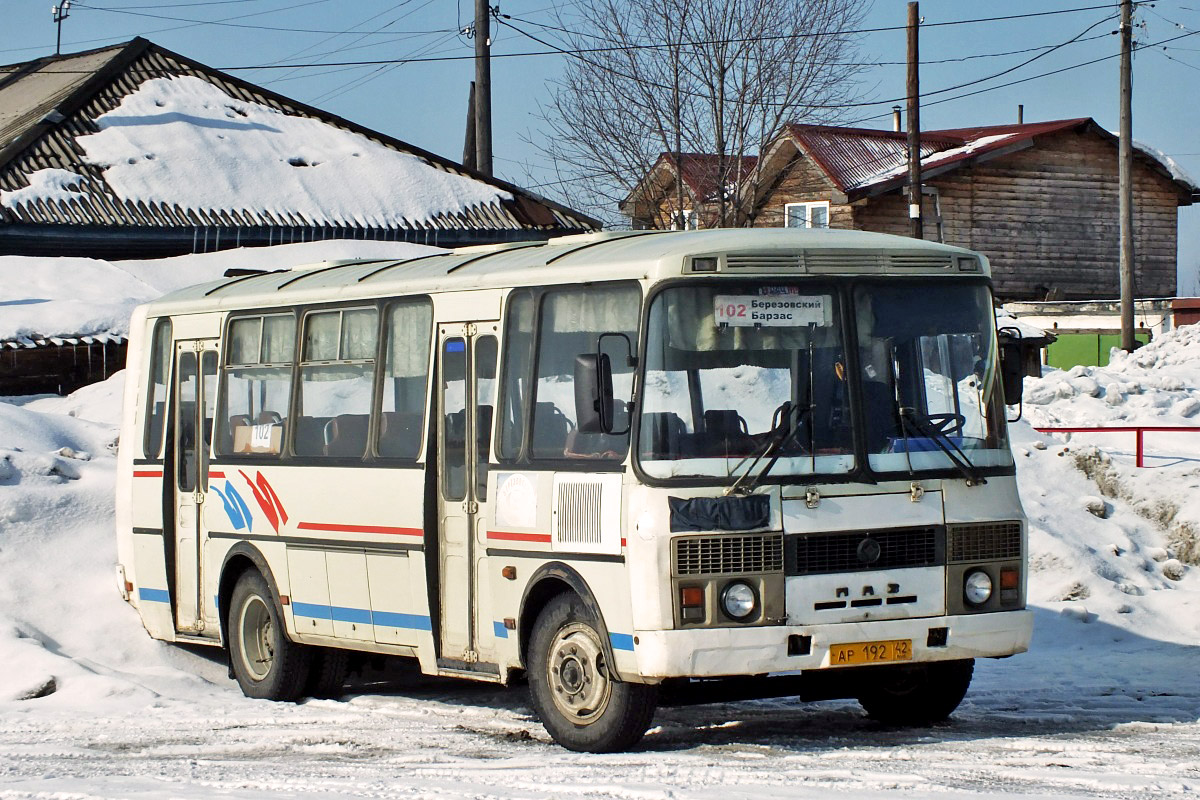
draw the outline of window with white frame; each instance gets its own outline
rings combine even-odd
[[[695,230],[699,227],[697,213],[692,209],[684,209],[681,213],[683,225],[681,229],[688,230]],[[673,214],[671,226],[671,230],[680,230],[680,214]]]
[[[827,200],[818,202],[790,203],[785,205],[784,222],[784,227],[809,228],[829,228],[830,204]]]

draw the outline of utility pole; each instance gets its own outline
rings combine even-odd
[[[52,6],[52,17],[57,28],[56,47],[55,56],[61,55],[61,41],[62,25],[63,21],[69,17],[71,0],[63,0],[62,4]]]
[[[1132,130],[1131,107],[1132,86],[1131,63],[1132,39],[1132,0],[1120,0],[1120,80],[1119,165],[1120,267],[1120,288],[1121,348],[1129,353],[1135,348],[1133,299],[1135,290],[1134,279],[1133,205],[1132,188]]]
[[[910,225],[910,235],[914,238],[923,239],[923,223],[921,209],[921,167],[919,105],[919,63],[918,40],[919,13],[918,2],[909,2],[907,24],[907,105],[908,121],[907,134],[909,169],[908,194]]]
[[[476,169],[476,126],[475,105],[476,101],[475,82],[471,81],[470,85],[464,142],[463,165],[471,169]]]
[[[490,75],[490,12],[489,0],[475,0],[475,125],[476,169],[489,177],[493,176]]]

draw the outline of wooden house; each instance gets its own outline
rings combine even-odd
[[[1089,118],[926,132],[921,137],[924,237],[978,250],[991,258],[997,295],[1000,300],[1084,299],[1113,298],[1119,294],[1117,138]],[[907,140],[903,132],[799,124],[787,126],[760,155],[740,195],[747,226],[823,226],[907,235],[909,231],[907,192]],[[1134,158],[1134,210],[1137,295],[1143,298],[1176,294],[1177,208],[1192,203],[1200,189],[1165,157],[1139,145]],[[655,227],[653,217],[646,215],[639,188],[623,206],[636,226]],[[695,210],[702,225],[706,214],[702,204]]]

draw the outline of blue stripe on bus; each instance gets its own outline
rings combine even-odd
[[[170,599],[168,591],[164,589],[156,589],[139,587],[138,594],[140,600],[164,603],[169,603]]]
[[[616,650],[621,650],[634,651],[634,643],[633,636],[629,634],[615,633],[610,633],[610,640],[612,647]]]
[[[432,630],[430,617],[422,615],[407,614],[391,612],[372,612],[374,624],[389,627],[402,628],[428,631]]]
[[[370,624],[388,627],[432,631],[431,621],[428,616],[390,612],[374,612],[368,609],[341,607],[292,601],[291,606],[295,615],[311,618],[348,622],[359,624]]]
[[[508,639],[508,630],[502,621],[494,621],[494,636],[498,638]]]

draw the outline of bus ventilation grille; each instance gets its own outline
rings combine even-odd
[[[801,265],[801,252],[774,251],[760,252],[728,253],[726,257],[726,268],[732,270],[797,270]]]
[[[931,527],[867,530],[826,534],[816,534],[789,536],[787,542],[787,575],[802,575],[870,571],[886,569],[923,567],[937,565],[944,557],[944,550],[939,558],[939,528]]]
[[[716,575],[771,572],[780,572],[783,568],[783,543],[781,534],[755,535],[736,534],[727,536],[695,537],[680,537],[673,540],[674,550],[674,566],[676,575]]]
[[[890,267],[905,269],[949,269],[952,263],[949,255],[931,255],[923,252],[922,254],[891,254],[888,259]]]
[[[564,544],[599,544],[602,540],[601,509],[603,488],[601,483],[565,481],[558,485],[556,504],[556,528],[557,540]]]
[[[996,522],[948,525],[949,548],[949,562],[954,563],[1019,559],[1022,553],[1021,540],[1021,525],[1019,521]]]

